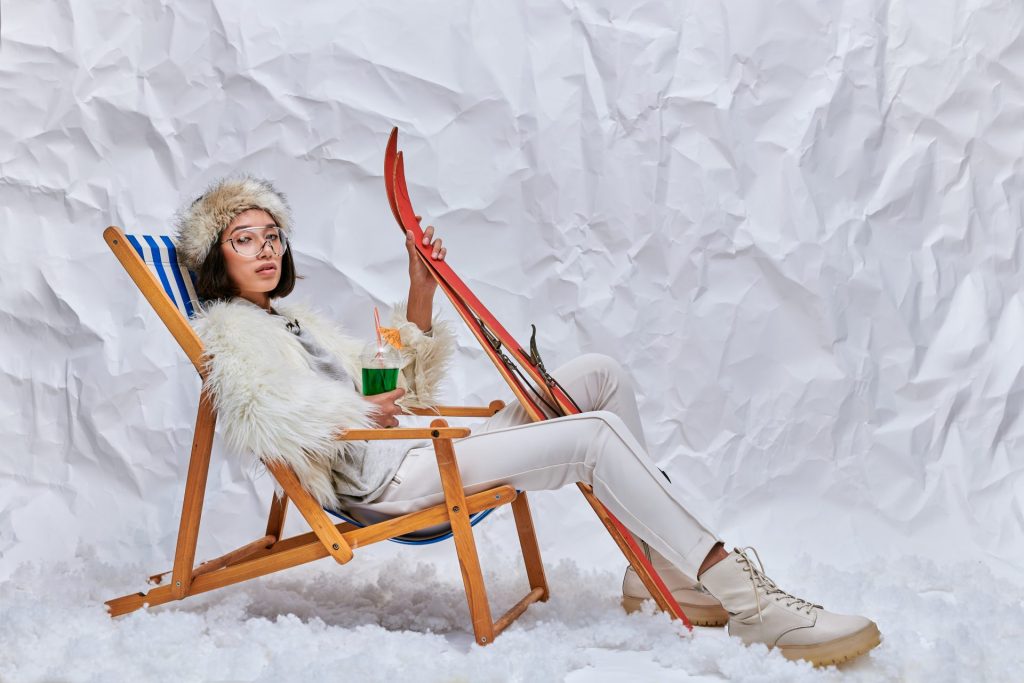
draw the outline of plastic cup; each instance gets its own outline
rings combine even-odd
[[[402,364],[402,358],[399,352],[388,344],[378,347],[376,343],[371,343],[366,348],[361,356],[362,378],[362,392],[365,397],[396,390],[398,377]]]

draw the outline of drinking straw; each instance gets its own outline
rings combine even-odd
[[[377,357],[381,355],[383,351],[383,341],[381,331],[379,312],[376,306],[374,308],[374,314],[375,328],[378,345]]]

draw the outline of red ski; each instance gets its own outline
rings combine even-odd
[[[482,304],[446,261],[432,260],[430,247],[422,243],[423,232],[411,203],[405,178],[403,155],[397,148],[397,127],[390,135],[385,155],[385,186],[390,207],[400,228],[412,232],[418,255],[468,326],[526,411],[534,421],[580,413],[578,406],[546,370],[536,348],[534,327],[529,354]],[[661,609],[681,621],[692,631],[692,626],[664,583],[624,525],[595,498],[589,485],[579,482],[578,486]]]

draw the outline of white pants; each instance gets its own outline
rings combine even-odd
[[[464,486],[470,494],[506,483],[524,491],[552,490],[581,481],[591,485],[597,498],[626,526],[677,567],[692,577],[718,539],[686,509],[684,501],[648,455],[631,379],[614,359],[593,353],[576,358],[552,373],[585,413],[533,423],[517,401],[474,428],[471,436],[453,442]],[[443,502],[442,488],[432,447],[413,449],[381,496],[372,503],[351,508],[363,517],[395,516]]]

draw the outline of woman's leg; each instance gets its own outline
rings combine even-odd
[[[607,411],[615,414],[623,421],[641,447],[646,451],[646,444],[632,380],[619,363],[609,356],[598,354],[584,354],[569,361],[551,373],[565,389],[582,411]],[[516,399],[512,399],[504,409],[473,429],[475,434],[531,423],[531,419]]]
[[[723,553],[714,535],[693,516],[646,454],[635,398],[624,372],[613,362],[602,357],[582,357],[554,373],[584,410],[596,411],[531,424],[519,406],[509,406],[455,446],[465,487],[473,493],[505,482],[527,491],[559,488],[580,480],[592,484],[596,496],[633,532],[646,540],[672,564],[697,577],[729,611],[729,633],[745,641],[779,648],[786,657],[821,664],[839,663],[868,651],[881,641],[876,624],[863,617],[836,614],[782,591],[745,552]],[[444,500],[432,448],[413,450],[379,500],[366,507],[368,511],[390,515],[406,513]]]
[[[587,354],[571,360],[552,373],[583,411],[608,411],[619,417],[646,453],[647,448],[632,379],[620,364],[608,355]],[[634,533],[634,537],[669,588],[694,622],[709,626],[723,626],[729,617],[717,601],[699,587],[694,573],[688,575],[655,550],[640,536]],[[529,424],[532,420],[516,400],[483,424],[474,428],[475,434],[522,424]],[[627,567],[623,580],[623,605],[629,612],[638,609],[643,602],[650,599],[650,594],[631,567]]]
[[[673,563],[694,575],[718,539],[688,511],[678,494],[650,459],[622,418],[607,411],[594,411],[536,423],[488,429],[456,441],[455,448],[464,485],[470,494],[504,483],[528,491],[557,489],[579,481],[592,485],[597,498],[634,533],[638,534]],[[413,450],[407,457],[393,481],[376,501],[360,508],[387,515],[401,514],[439,503],[444,499],[432,447]]]

